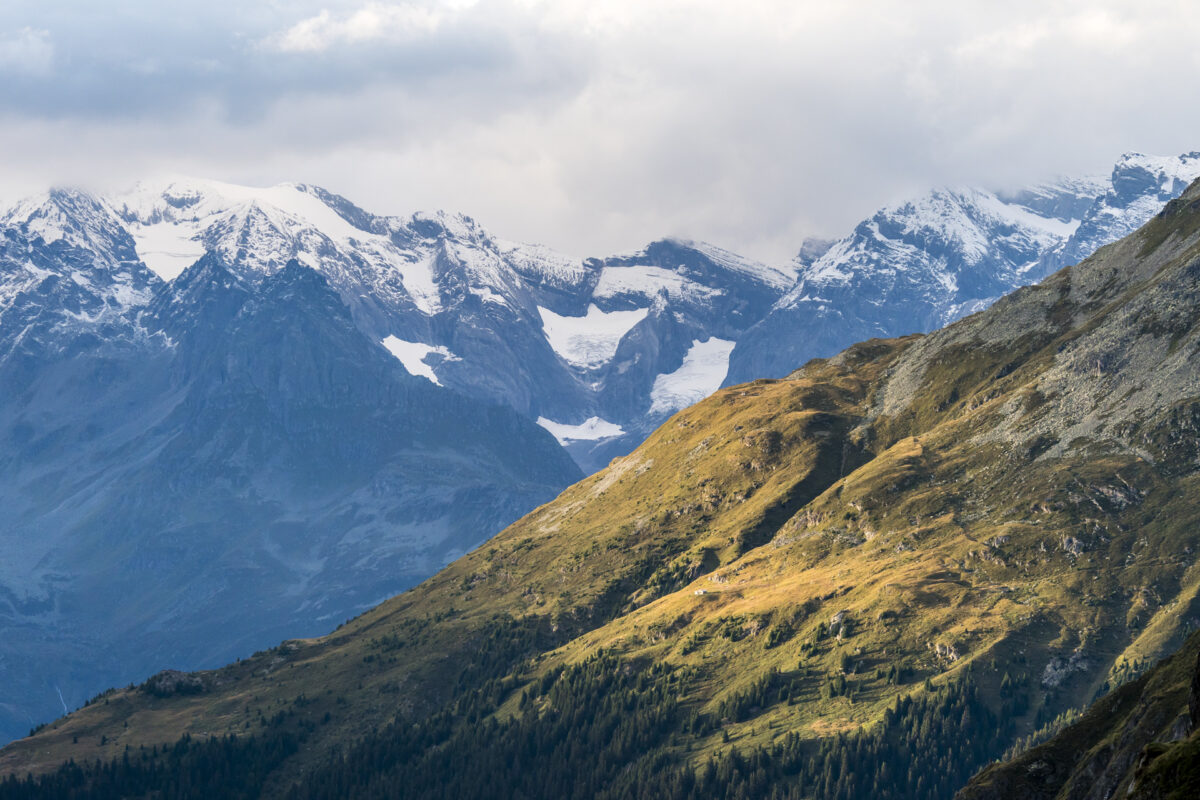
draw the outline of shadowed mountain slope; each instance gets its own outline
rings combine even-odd
[[[0,735],[14,737],[113,683],[143,678],[162,666],[215,666],[285,636],[318,633],[417,582],[580,476],[573,463],[545,431],[509,409],[483,404],[409,375],[381,348],[361,335],[323,277],[293,261],[251,292],[215,255],[201,259],[169,287],[141,278],[136,260],[127,265],[134,279],[103,284],[113,271],[98,266],[90,275],[69,259],[92,257],[76,249],[47,260],[40,282],[20,295],[5,315],[3,329],[22,314],[21,331],[0,361],[0,497],[6,512],[0,531],[0,633],[5,641],[0,673],[9,689],[0,700]],[[139,305],[120,305],[121,293],[144,295]]]
[[[959,800],[1000,800],[1004,798],[1103,800],[1116,797],[1138,800],[1183,800],[1200,796],[1200,634],[1192,635],[1181,650],[1140,678],[1121,687],[1092,706],[1079,720],[1065,726],[1045,743],[1029,749],[1009,761],[988,767],[955,797]]]

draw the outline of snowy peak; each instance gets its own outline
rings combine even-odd
[[[982,284],[1007,283],[1007,290],[1042,277],[1055,269],[1088,256],[1099,246],[1133,232],[1200,174],[1200,152],[1174,157],[1158,157],[1133,153],[1122,156],[1108,177],[1062,178],[1012,192],[999,192],[975,188],[942,188],[881,210],[816,258],[803,254],[794,261],[802,280],[780,304],[790,304],[823,286],[852,284],[879,273],[894,275],[901,271],[915,271],[952,292]],[[961,295],[954,298],[957,303],[972,299]]]
[[[121,221],[102,200],[78,189],[57,188],[21,201],[0,215],[0,225],[16,228],[33,243],[40,242],[42,246],[86,250],[111,267],[138,260],[133,241]]]
[[[1106,190],[1099,195],[1088,209],[1075,233],[1060,246],[1049,252],[1041,260],[1033,277],[1038,280],[1064,266],[1078,263],[1104,245],[1124,237],[1148,222],[1167,202],[1177,196],[1200,175],[1200,153],[1192,152],[1173,157],[1150,156],[1137,153],[1126,154],[1117,162],[1110,176]]]
[[[119,220],[103,202],[81,190],[55,189],[20,202],[0,215],[4,241],[0,258],[0,343],[14,341],[13,336],[32,336],[53,351],[82,334],[93,335],[102,328],[105,336],[125,338],[136,335],[136,318],[161,282],[138,261],[133,242]]]
[[[665,238],[651,243],[641,250],[611,257],[599,262],[608,267],[649,267],[675,273],[679,278],[700,284],[732,279],[760,285],[767,289],[782,292],[794,283],[797,273],[791,265],[772,266],[751,260],[710,244],[687,239]]]
[[[595,270],[579,259],[566,255],[540,244],[525,244],[496,238],[493,242],[498,254],[510,264],[515,272],[529,285],[553,291],[572,293],[584,290],[594,278]]]
[[[300,184],[283,184],[267,188],[254,188],[191,178],[174,178],[162,183],[141,183],[128,192],[109,198],[109,203],[128,227],[143,261],[166,281],[172,279],[208,250],[220,251],[229,262],[236,261],[267,275],[297,257],[309,259],[328,249],[377,236],[351,223],[351,204],[334,195]]]
[[[437,240],[451,240],[478,245],[490,241],[490,237],[477,224],[474,219],[464,214],[439,210],[415,212],[406,224],[414,233],[425,238],[427,244]]]
[[[878,211],[826,250],[806,249],[792,262],[801,276],[796,284],[763,319],[737,341],[726,383],[786,375],[812,357],[829,356],[859,340],[927,331],[984,308],[1017,287],[1033,283],[1064,266],[1080,262],[1101,247],[1138,229],[1200,174],[1200,153],[1189,153],[1178,157],[1122,156],[1108,177],[1063,178],[1013,191],[947,187]]]
[[[790,265],[774,266],[748,259],[726,250],[707,243],[694,240],[670,238],[663,242],[685,250],[690,250],[703,256],[713,264],[727,271],[740,274],[753,280],[782,291],[790,287],[797,279],[797,271]]]
[[[1112,192],[1118,202],[1131,201],[1141,196],[1155,195],[1165,202],[1179,195],[1200,173],[1200,152],[1189,152],[1176,157],[1151,156],[1139,153],[1127,153],[1115,164],[1111,178]]]
[[[897,205],[884,208],[858,226],[852,234],[834,243],[820,256],[806,264],[801,256],[795,262],[802,279],[781,303],[793,306],[816,298],[833,286],[850,287],[865,282],[895,287],[907,283],[923,283],[932,291],[957,296],[961,290],[973,291],[983,285],[998,291],[1012,284],[1014,276],[1034,263],[1043,252],[1065,241],[1079,224],[1079,220],[1064,221],[1056,216],[1041,213],[1015,197],[1007,200],[990,191],[968,188],[945,188]]]
[[[361,319],[380,321],[379,317],[411,310],[430,317],[471,295],[499,305],[520,304],[520,281],[504,256],[521,247],[510,243],[500,244],[468,216],[437,211],[417,213],[407,217],[376,217],[342,197],[316,186],[288,183],[262,189],[192,178],[174,178],[154,183],[144,183],[107,201],[130,231],[140,258],[164,280],[172,280],[206,252],[216,252],[245,277],[255,281],[280,269],[294,259],[322,273]],[[523,260],[528,269],[552,259],[535,254]]]

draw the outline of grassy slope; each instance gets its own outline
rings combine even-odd
[[[605,647],[633,661],[652,658],[697,669],[686,703],[708,711],[777,668],[801,688],[793,702],[774,703],[716,733],[678,740],[675,755],[696,763],[724,745],[764,743],[794,731],[813,740],[871,725],[899,694],[920,694],[925,680],[952,681],[970,664],[986,696],[998,700],[1004,675],[1031,699],[1021,729],[1090,700],[1123,663],[1158,658],[1178,645],[1195,614],[1200,573],[1195,431],[1200,424],[1196,316],[1197,190],[1195,186],[1147,229],[985,312],[930,336],[864,343],[831,360],[813,362],[786,380],[730,388],[672,418],[636,452],[568,490],[414,590],[392,599],[322,639],[293,642],[205,676],[205,693],[161,698],[136,690],[120,690],[0,751],[0,772],[48,769],[65,760],[119,755],[127,745],[167,743],[181,735],[253,731],[278,710],[292,709],[316,723],[307,746],[279,777],[286,783],[334,746],[394,717],[418,718],[448,703],[462,686],[481,680],[479,664],[529,680]],[[832,698],[821,687],[844,672],[850,691]],[[847,622],[840,636],[827,631],[841,611]],[[499,714],[518,713],[514,694]]]

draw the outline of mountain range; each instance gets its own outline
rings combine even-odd
[[[1062,180],[1014,193],[946,189],[879,212],[838,243],[807,242],[789,265],[768,266],[702,243],[666,238],[630,254],[583,260],[496,238],[465,216],[438,212],[395,217],[376,216],[321,188],[301,185],[256,189],[194,179],[170,179],[104,197],[62,188],[22,201],[0,214],[0,498],[9,512],[0,533],[0,632],[10,644],[0,656],[0,675],[13,690],[0,703],[0,737],[14,737],[105,687],[140,679],[160,667],[210,668],[282,638],[317,634],[431,574],[588,473],[627,453],[673,414],[741,377],[778,377],[812,357],[827,356],[861,338],[926,331],[977,309],[1143,223],[1200,171],[1200,155],[1177,157],[1124,156],[1107,179]]]
[[[1135,232],[953,324],[926,335],[867,340],[787,375],[726,388],[671,417],[633,452],[575,484],[423,583],[318,638],[291,640],[215,671],[160,674],[140,685],[112,691],[0,752],[0,771],[47,775],[0,784],[0,796],[209,795],[295,797],[700,797],[951,798],[981,768],[1011,752],[1014,765],[982,773],[963,797],[1011,796],[1004,787],[1048,775],[1046,796],[1087,796],[1106,763],[1115,786],[1175,790],[1193,741],[1187,694],[1179,691],[1200,628],[1200,529],[1194,500],[1200,479],[1200,188],[1198,181]],[[1099,699],[1091,728],[1070,725],[1074,714]],[[1151,744],[1178,721],[1178,747]],[[1181,655],[1150,673],[1147,667],[1179,650]]]
[[[827,357],[861,340],[930,331],[987,307],[1015,288],[1037,282],[1059,268],[1081,261],[1102,246],[1128,235],[1146,222],[1200,174],[1200,153],[1187,153],[1175,159],[1131,154],[1121,157],[1107,178],[1064,179],[1015,191],[997,192],[975,189],[940,189],[920,198],[885,208],[858,225],[850,235],[833,242],[808,242],[793,263],[799,276],[796,284],[736,343],[725,385],[766,377],[783,377],[811,357]]]
[[[486,402],[504,405],[544,425],[589,474],[630,451],[667,417],[724,385],[784,375],[812,357],[826,357],[863,338],[928,331],[987,306],[1001,296],[1134,231],[1200,174],[1200,152],[1176,157],[1125,154],[1106,177],[1063,179],[1021,190],[944,189],[880,210],[838,241],[807,240],[791,263],[770,266],[700,242],[667,238],[625,255],[583,259],[498,238],[464,215],[437,212],[395,217],[376,216],[319,187],[296,184],[259,189],[188,178],[166,179],[82,203],[80,193],[58,191],[23,201],[0,216],[0,222],[48,242],[64,240],[95,251],[112,264],[122,258],[117,230],[129,234],[137,258],[167,282],[205,253],[217,252],[241,279],[251,285],[295,259],[321,273],[349,308],[356,325],[370,340],[382,343],[412,373]]]

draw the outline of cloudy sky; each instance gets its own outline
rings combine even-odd
[[[285,180],[318,183],[382,214],[440,207],[469,213],[501,236],[542,242],[578,255],[606,255],[667,234],[701,238],[765,259],[787,259],[806,235],[840,235],[874,208],[936,184],[1014,185],[1064,173],[1104,172],[1124,150],[1171,154],[1200,148],[1200,9],[1190,2],[845,0],[403,0],[108,0],[4,0],[0,7],[0,196],[5,200],[52,183],[122,187],[143,176],[175,172],[267,186]]]

